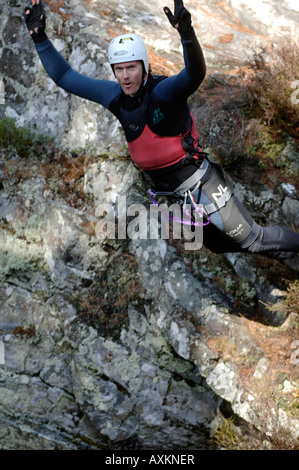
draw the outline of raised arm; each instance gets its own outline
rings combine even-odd
[[[72,69],[68,63],[59,53],[48,38],[44,41],[36,44],[36,48],[43,65],[48,74],[56,84],[71,93],[86,99],[97,102],[108,109],[111,101],[121,92],[121,89],[117,82],[106,80],[93,79],[79,73]]]
[[[179,31],[183,48],[185,68],[177,75],[168,78],[159,85],[156,90],[157,94],[161,91],[164,97],[170,100],[181,97],[185,99],[193,93],[200,85],[204,79],[206,74],[206,66],[204,56],[200,45],[195,34],[194,28],[192,26],[191,15],[189,11],[185,8],[182,0],[174,0],[174,15],[168,7],[164,7],[164,11],[173,27]]]
[[[69,92],[81,97],[99,103],[108,109],[110,102],[122,91],[117,82],[106,80],[101,80],[93,79],[74,71],[68,63],[55,48],[45,33],[45,14],[40,0],[31,0],[32,8],[25,8],[25,20],[30,34],[34,42],[41,61],[48,74],[57,85]]]

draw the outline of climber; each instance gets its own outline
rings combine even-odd
[[[189,96],[196,91],[204,79],[206,72],[205,59],[192,25],[190,12],[185,8],[182,0],[174,0],[174,13],[166,6],[164,11],[170,23],[179,32],[183,49],[185,67],[179,74],[168,77],[152,75],[145,43],[139,36],[129,33],[118,36],[111,41],[108,50],[108,59],[117,80],[98,80],[89,78],[73,70],[55,48],[45,33],[45,15],[40,0],[31,0],[32,7],[25,9],[25,21],[44,68],[57,85],[74,94],[100,104],[112,112],[119,120],[123,127],[132,160],[149,178],[156,194],[163,194],[183,202],[187,199],[193,203],[194,207],[202,207],[206,222],[203,228],[203,245],[216,253],[235,252],[260,253],[280,260],[293,269],[298,270],[299,234],[286,228],[277,226],[263,227],[256,223],[236,196],[225,172],[220,164],[211,161],[199,145],[194,120],[187,103]]]

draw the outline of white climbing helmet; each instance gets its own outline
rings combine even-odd
[[[138,35],[129,33],[118,36],[112,40],[109,46],[108,51],[108,59],[111,66],[118,63],[123,63],[133,61],[143,61],[144,67],[147,74],[149,70],[149,61],[147,49],[145,43]]]

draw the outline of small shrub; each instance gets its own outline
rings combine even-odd
[[[0,119],[0,150],[5,153],[7,159],[17,155],[26,158],[32,155],[38,155],[41,157],[52,151],[51,143],[49,138],[41,135],[37,135],[27,127],[21,127],[17,126],[15,120],[11,118]]]
[[[270,126],[277,128],[293,137],[298,138],[299,126],[299,106],[292,103],[291,95],[294,91],[291,87],[292,82],[299,78],[299,51],[298,44],[292,40],[280,43],[273,53],[273,60],[269,61],[266,47],[262,47],[257,51],[253,52],[248,64],[249,68],[244,75],[246,85],[248,92],[251,105],[251,110],[259,118],[265,121]]]
[[[274,304],[266,304],[268,309],[273,312],[281,312],[285,314],[290,314],[288,313],[293,312],[299,315],[299,281],[295,280],[294,282],[290,284],[285,295],[284,299]]]

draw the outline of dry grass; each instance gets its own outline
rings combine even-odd
[[[252,52],[246,67],[240,68],[236,75],[212,74],[207,77],[199,91],[194,94],[191,101],[192,109],[196,120],[200,145],[222,164],[234,180],[254,184],[258,181],[271,187],[278,181],[290,182],[296,186],[298,182],[298,173],[291,157],[282,153],[291,139],[294,152],[299,141],[299,103],[296,104],[299,93],[299,47],[295,42],[290,41],[279,44],[270,59],[269,51],[262,47]]]
[[[248,64],[249,68],[244,73],[245,85],[248,91],[252,112],[255,112],[257,116],[265,121],[268,125],[287,133],[295,138],[299,138],[299,104],[294,103],[292,96],[294,92],[292,85],[294,81],[299,78],[299,44],[290,39],[282,42],[275,48],[271,62],[268,58],[268,53],[266,48],[261,46],[259,50],[253,52]]]
[[[104,272],[98,273],[93,284],[87,289],[85,293],[80,292],[78,307],[79,316],[80,320],[93,327],[103,336],[117,340],[120,336],[122,329],[128,327],[128,309],[130,304],[142,311],[144,307],[144,289],[139,280],[137,271],[138,269],[135,258],[130,254],[123,252],[119,256],[113,257]]]
[[[266,304],[270,311],[277,312],[282,312],[286,314],[293,312],[299,315],[299,280],[296,280],[288,286],[286,294],[284,299],[274,304]]]

